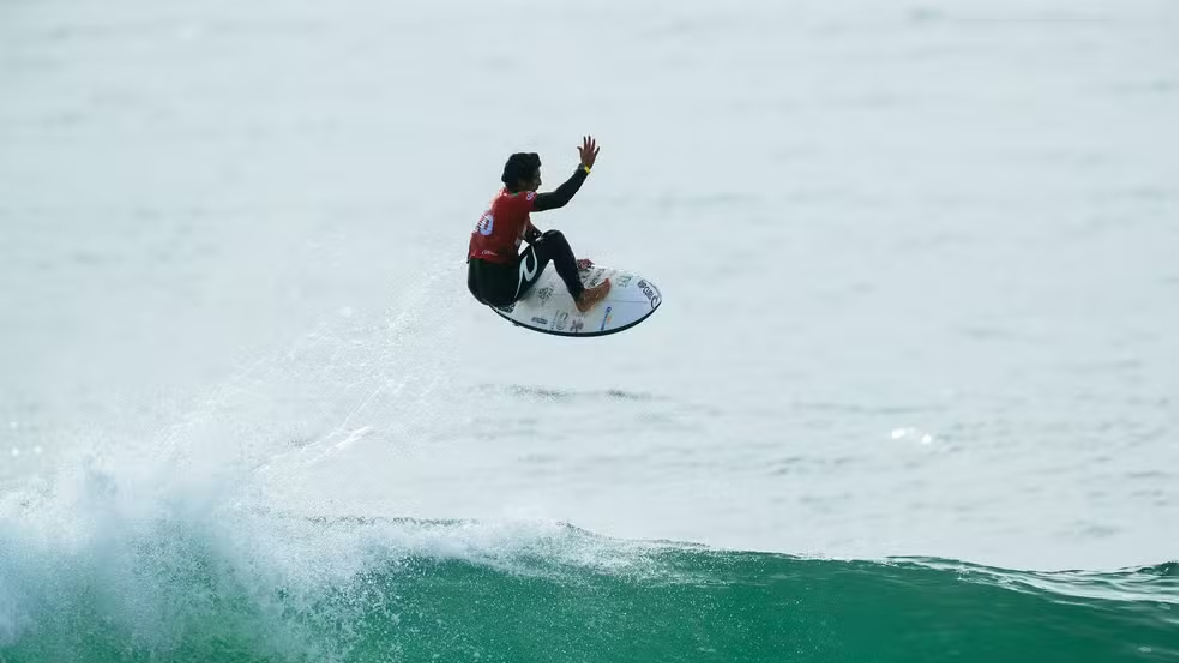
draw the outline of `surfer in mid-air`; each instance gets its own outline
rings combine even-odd
[[[578,271],[591,265],[588,260],[577,260],[563,234],[557,230],[539,231],[530,221],[530,213],[561,208],[569,202],[585,181],[593,166],[600,149],[592,137],[586,137],[579,148],[580,163],[575,173],[553,192],[536,193],[542,182],[540,173],[541,161],[537,153],[515,153],[508,158],[501,179],[504,185],[484,213],[471,237],[468,256],[468,287],[473,296],[483,303],[497,307],[508,306],[522,298],[535,283],[550,261],[565,284],[579,311],[588,312],[609,293],[610,279],[590,288],[583,287]],[[519,251],[522,241],[527,241],[529,245],[524,251]]]

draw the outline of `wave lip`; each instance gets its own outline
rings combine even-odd
[[[1175,562],[1113,572],[1023,572],[937,559],[903,558],[881,561],[806,559],[778,554],[715,550],[688,544],[616,540],[558,523],[356,518],[303,518],[262,511],[226,510],[207,517],[176,507],[145,517],[108,517],[101,526],[62,538],[11,519],[0,524],[0,661],[399,661],[426,660],[532,661],[822,661],[1173,660],[1179,653],[1179,566]]]

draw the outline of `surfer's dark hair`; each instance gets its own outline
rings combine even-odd
[[[510,156],[505,164],[501,180],[508,188],[513,190],[518,187],[520,181],[533,178],[541,167],[541,160],[536,152],[530,153],[517,153]]]

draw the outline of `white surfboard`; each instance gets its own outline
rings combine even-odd
[[[599,336],[620,332],[636,325],[648,318],[662,303],[661,292],[651,281],[633,273],[600,265],[594,265],[580,272],[582,282],[589,288],[609,277],[611,288],[606,298],[584,314],[578,311],[563,281],[550,263],[526,296],[512,305],[492,309],[502,317],[520,326],[544,333],[563,336]]]

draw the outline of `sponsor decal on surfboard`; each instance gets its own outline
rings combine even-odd
[[[640,280],[637,285],[646,296],[653,309],[658,307],[661,301],[661,297],[653,291],[652,287],[644,280]]]

